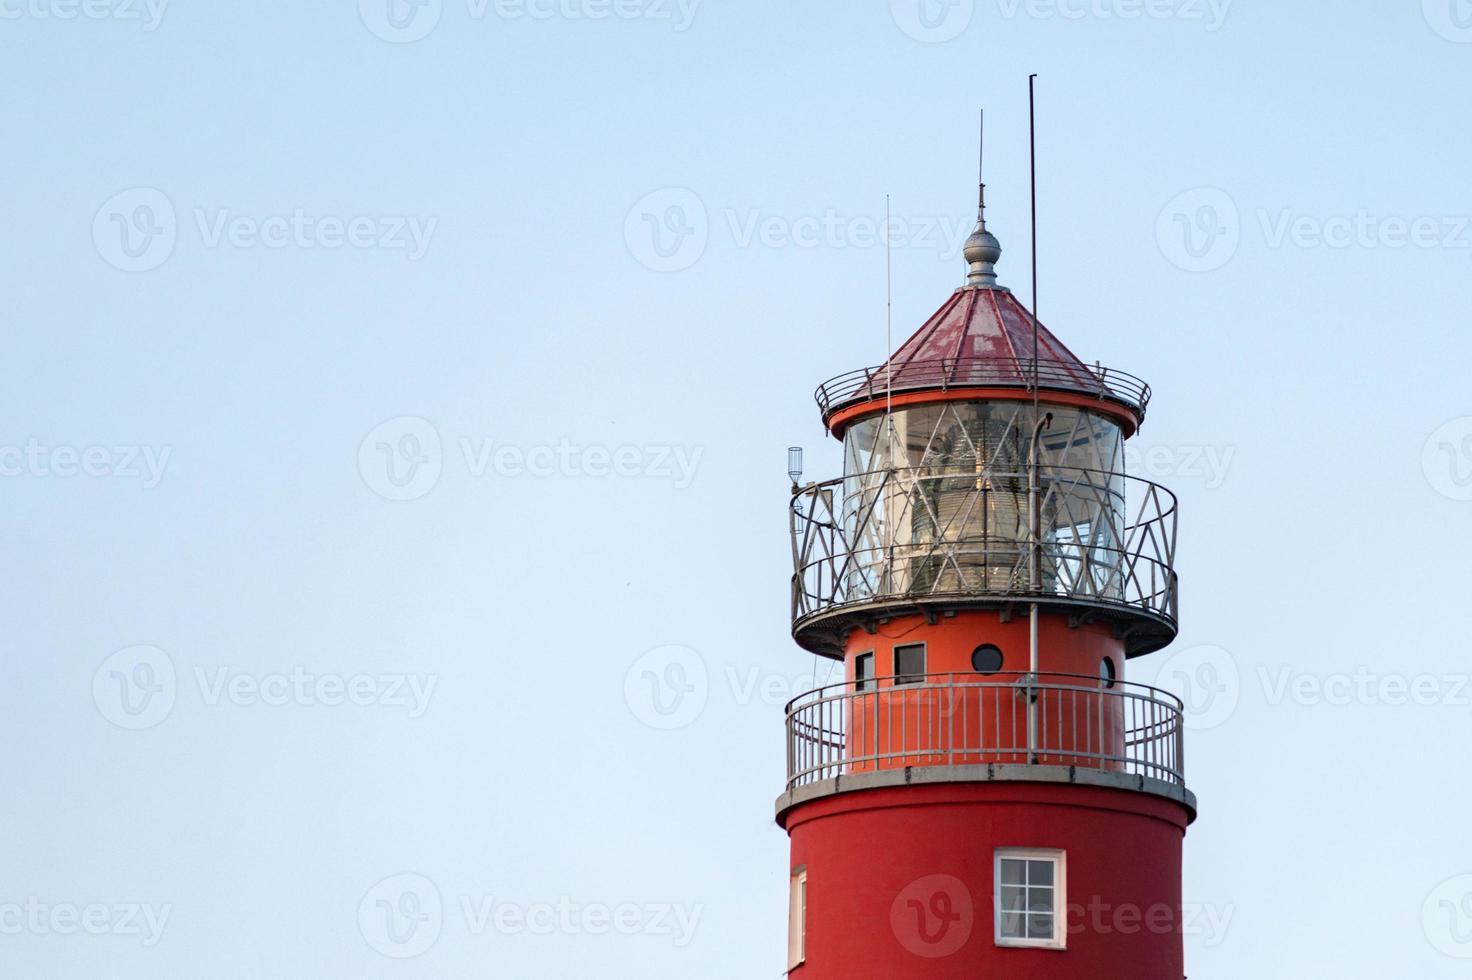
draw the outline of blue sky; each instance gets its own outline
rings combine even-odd
[[[0,972],[27,977],[752,977],[782,969],[787,841],[770,817],[783,778],[782,703],[814,682],[815,664],[788,639],[785,447],[805,445],[809,479],[839,473],[810,394],[823,379],[885,357],[885,253],[875,232],[891,195],[896,343],[959,286],[973,209],[976,108],[988,109],[989,223],[1004,245],[1000,279],[1027,297],[1026,75],[1039,72],[1040,317],[1081,356],[1146,377],[1156,394],[1131,465],[1181,496],[1182,636],[1171,650],[1130,664],[1130,678],[1177,688],[1194,705],[1187,778],[1203,807],[1187,841],[1186,901],[1230,924],[1186,938],[1190,976],[1461,977],[1472,951],[1465,555],[1472,544],[1471,203],[1466,178],[1472,14],[1464,0],[1313,6],[1242,0],[900,0],[839,5],[717,0],[434,0],[232,5],[153,0],[0,0],[0,125],[8,139],[0,247],[9,373],[0,397],[6,574],[3,721],[9,751],[0,864]],[[386,934],[384,909],[423,929]]]

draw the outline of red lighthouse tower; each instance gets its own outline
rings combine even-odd
[[[788,772],[776,819],[792,838],[788,972],[801,980],[991,977],[1108,980],[1182,980],[1181,863],[1184,834],[1197,805],[1183,782],[1182,705],[1173,695],[1127,681],[1127,662],[1168,645],[1178,632],[1174,497],[1163,487],[1124,474],[1124,444],[1143,424],[1150,389],[1131,375],[1087,365],[1033,317],[994,274],[1002,248],[985,225],[984,192],[976,229],[966,243],[967,280],[883,365],[838,376],[817,390],[824,426],[845,447],[843,476],[792,489],[793,636],[804,649],[841,663],[844,680],[797,697],[787,707]]]

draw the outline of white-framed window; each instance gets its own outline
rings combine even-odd
[[[788,972],[801,965],[805,960],[805,938],[807,891],[807,870],[804,864],[795,869],[790,879],[789,914]]]
[[[1062,850],[1003,848],[995,851],[995,943],[1000,946],[1066,949],[1066,856]]]

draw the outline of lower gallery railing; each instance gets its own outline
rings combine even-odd
[[[1069,674],[956,674],[882,678],[826,686],[799,696],[787,705],[788,790],[835,777],[909,767],[990,764],[1069,766],[1148,777],[1184,787],[1182,702],[1172,694],[1149,686]]]

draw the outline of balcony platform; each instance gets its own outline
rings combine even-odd
[[[910,785],[967,782],[1028,782],[1075,785],[1145,793],[1178,802],[1194,816],[1197,800],[1184,784],[1184,704],[1175,696],[1152,686],[1065,674],[936,674],[881,678],[825,686],[795,698],[786,706],[787,785],[777,804],[778,813],[825,796]]]

